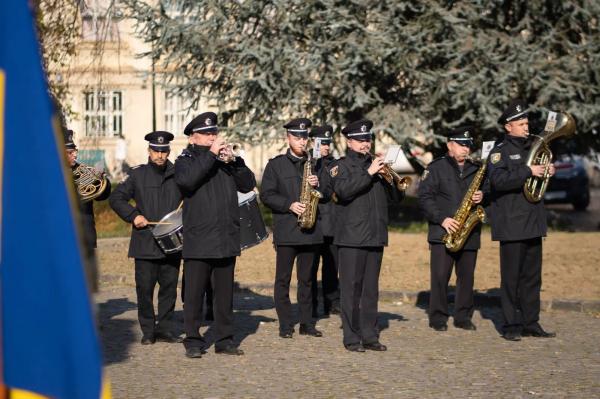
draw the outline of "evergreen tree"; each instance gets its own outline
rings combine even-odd
[[[592,0],[471,1],[425,0],[420,1],[246,0],[223,2],[212,0],[162,0],[150,3],[139,0],[124,0],[128,15],[136,19],[139,35],[153,45],[151,54],[161,67],[166,83],[196,103],[203,96],[218,108],[231,132],[249,141],[269,139],[288,117],[301,115],[339,126],[362,117],[371,117],[381,129],[398,141],[424,134],[429,137],[461,124],[474,123],[489,137],[500,131],[495,121],[511,98],[520,96],[536,106],[569,111],[577,117],[579,133],[588,133],[587,139],[600,147],[599,131],[600,103],[600,39],[598,23],[600,3]]]

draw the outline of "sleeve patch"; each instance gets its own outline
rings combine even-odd
[[[331,168],[330,172],[330,176],[332,177],[336,177],[338,173],[338,167],[337,165],[332,168]]]
[[[492,164],[496,164],[497,163],[501,160],[501,153],[493,153],[495,154],[491,154],[490,160]]]

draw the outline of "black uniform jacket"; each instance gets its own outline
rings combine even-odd
[[[80,202],[79,207],[84,243],[87,250],[91,250],[97,247],[97,235],[95,226],[94,207],[94,201],[101,201],[105,200],[110,196],[111,190],[111,183],[107,178],[107,185],[104,192],[98,197],[91,201],[84,202]],[[74,170],[79,164],[75,164],[72,168]]]
[[[316,164],[315,169],[316,173],[319,177],[320,187],[319,185],[319,190],[328,195],[319,202],[317,217],[323,236],[333,237],[335,230],[335,204],[332,200],[330,195],[332,192],[330,172],[331,168],[338,162],[333,156],[327,156],[319,159]]]
[[[273,211],[273,240],[275,245],[304,245],[319,244],[323,242],[323,236],[318,219],[312,230],[302,229],[298,226],[298,216],[288,209],[292,203],[299,201],[300,197],[303,170],[306,159],[293,156],[288,148],[287,153],[272,158],[266,165],[262,180],[260,197],[262,202]],[[323,188],[327,189],[327,184],[321,184],[316,188],[327,198],[328,193],[323,192]]]
[[[245,164],[242,158],[238,157],[235,161],[227,164],[217,160],[215,155],[206,147],[193,145],[189,145],[175,161],[175,180],[184,195],[183,218],[183,257],[192,259],[213,258],[224,258],[240,255],[240,220],[237,195],[237,191],[244,193],[251,192],[256,185],[256,181],[253,173]]]
[[[420,207],[428,221],[429,226],[428,233],[428,243],[442,243],[442,236],[447,232],[441,225],[445,218],[454,216],[461,204],[480,166],[479,164],[474,163],[469,160],[465,161],[462,172],[454,159],[447,155],[431,162],[423,174],[418,191],[418,199]],[[475,250],[480,248],[480,238],[481,224],[478,224],[467,239],[463,249],[468,250]],[[479,205],[483,206],[488,193],[487,194],[483,182],[479,189],[484,191],[484,201]],[[474,211],[477,205],[473,204],[471,211]]]
[[[537,203],[532,203],[527,200],[523,191],[523,186],[527,178],[531,176],[531,169],[525,164],[531,143],[531,139],[513,137],[506,134],[503,141],[496,145],[488,157],[488,173],[491,191],[491,211],[492,239],[496,241],[515,241],[546,236],[547,230],[546,213],[544,207],[543,200]]]
[[[131,224],[138,215],[142,215],[149,221],[159,221],[167,214],[177,209],[182,199],[182,195],[174,180],[174,165],[168,160],[165,168],[160,168],[150,162],[131,168],[128,178],[119,185],[110,196],[110,207],[125,221]],[[139,229],[132,225],[132,231],[128,256],[140,259],[163,259],[165,255],[156,242],[152,234],[152,226]],[[135,205],[129,203],[133,198]]]
[[[341,246],[358,247],[376,247],[387,246],[388,242],[387,226],[388,222],[388,196],[393,195],[402,200],[404,193],[398,191],[390,185],[377,174],[372,176],[366,171],[372,162],[370,156],[361,154],[348,149],[347,156],[339,159],[335,167],[331,168],[332,186],[337,198],[336,211],[336,227],[334,237],[334,244]]]

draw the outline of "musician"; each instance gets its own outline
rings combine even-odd
[[[317,278],[319,263],[322,258],[322,265],[321,274],[322,278],[323,312],[326,317],[330,314],[340,314],[338,273],[337,260],[337,249],[333,242],[335,224],[334,215],[334,204],[330,198],[324,198],[319,202],[317,218],[323,234],[324,243],[319,246],[317,254],[313,263],[312,276],[312,293],[313,317],[318,317],[318,289]],[[333,135],[333,127],[326,124],[322,126],[312,126],[309,136],[315,141],[320,140],[320,157],[315,164],[315,171],[321,181],[329,180],[329,169],[334,166],[336,160],[331,153],[331,147]],[[318,147],[313,144],[313,148]]]
[[[184,194],[183,217],[183,248],[185,289],[184,327],[186,335],[184,342],[187,357],[200,358],[207,344],[199,332],[203,299],[208,281],[212,281],[213,294],[215,353],[243,356],[243,351],[234,344],[233,303],[234,272],[236,257],[240,255],[240,233],[237,191],[244,193],[252,191],[256,184],[254,175],[241,157],[233,157],[232,150],[218,134],[217,114],[210,112],[205,112],[196,117],[185,127],[184,132],[189,138],[189,144],[175,162],[175,180]]]
[[[337,210],[334,243],[338,248],[338,259],[341,294],[341,313],[343,329],[343,342],[346,349],[355,352],[362,352],[366,350],[384,351],[388,348],[379,342],[379,333],[377,323],[378,301],[378,283],[384,247],[388,245],[388,194],[401,199],[404,194],[396,190],[395,186],[389,185],[379,174],[385,166],[382,155],[372,156],[370,152],[374,135],[371,131],[373,124],[370,120],[364,119],[348,124],[342,131],[347,140],[347,153],[330,171],[333,189],[337,197]]]
[[[299,202],[303,180],[303,172],[307,159],[306,150],[308,139],[308,131],[312,122],[305,118],[290,120],[284,127],[287,131],[287,142],[289,147],[286,153],[272,158],[266,165],[263,176],[260,197],[263,203],[273,211],[273,240],[276,252],[276,271],[274,287],[274,300],[279,322],[279,337],[292,339],[294,331],[294,321],[292,317],[289,293],[290,283],[294,260],[297,259],[297,268],[296,272],[298,281],[297,298],[300,311],[300,321],[299,334],[308,336],[321,337],[322,333],[316,329],[312,316],[311,291],[312,287],[311,272],[317,249],[323,242],[323,236],[318,221],[312,229],[302,229],[298,224],[298,217],[307,210],[306,205]],[[312,173],[308,178],[309,185],[315,188],[319,187],[319,178]]]
[[[148,134],[143,138],[148,142],[148,162],[131,168],[128,176],[115,190],[110,197],[110,205],[120,218],[132,225],[132,229],[128,256],[135,259],[135,276],[138,310],[138,318],[142,334],[141,345],[148,345],[158,341],[173,343],[181,342],[174,334],[174,311],[176,300],[181,253],[166,255],[155,240],[152,233],[152,222],[160,221],[167,214],[177,209],[183,197],[174,179],[174,166],[168,159],[170,152],[170,142],[175,137],[170,132],[156,131]],[[159,286],[158,297],[158,315],[155,315],[153,300],[154,290],[157,282]],[[135,204],[130,204],[131,199]]]
[[[546,236],[547,230],[546,214],[543,201],[535,203],[529,202],[524,195],[523,188],[527,178],[532,176],[541,177],[545,172],[545,165],[526,166],[526,160],[532,140],[529,136],[528,109],[526,102],[517,99],[512,101],[498,119],[498,123],[504,127],[505,133],[503,140],[494,147],[489,156],[489,178],[491,189],[491,213],[492,239],[500,242],[501,301],[504,320],[503,337],[511,341],[519,341],[522,336],[555,337],[554,333],[544,331],[539,322],[542,257],[542,237]],[[553,175],[555,171],[554,165],[549,165],[548,174]]]
[[[457,278],[456,283],[454,322],[455,327],[467,330],[476,330],[476,327],[471,320],[474,308],[473,293],[474,273],[478,249],[480,248],[480,223],[476,226],[466,241],[462,249],[457,252],[450,252],[441,239],[445,234],[458,231],[461,226],[453,217],[462,204],[466,194],[481,165],[468,158],[473,144],[472,134],[474,130],[472,126],[464,126],[452,130],[448,133],[447,154],[431,162],[422,175],[418,191],[419,205],[429,222],[428,241],[430,245],[430,266],[431,286],[429,306],[429,326],[437,331],[446,331],[449,314],[447,298],[448,284],[454,264]],[[477,189],[469,200],[474,204],[481,204],[483,197],[483,190]]]
[[[94,201],[104,201],[109,197],[111,190],[111,184],[109,179],[106,179],[106,186],[100,195],[93,200],[85,201],[80,200],[79,208],[81,225],[83,234],[84,250],[84,260],[86,267],[87,276],[91,291],[98,292],[98,276],[96,255],[95,250],[97,247],[97,235],[95,226],[94,207]],[[65,151],[68,165],[74,172],[80,164],[77,160],[78,149],[73,140],[74,133],[71,129],[64,130]],[[103,171],[95,171],[98,175],[102,175]]]

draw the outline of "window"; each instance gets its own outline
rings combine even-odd
[[[91,136],[112,137],[122,135],[122,121],[123,117],[122,106],[122,91],[95,91],[84,93],[85,102],[84,106],[85,136]]]
[[[183,134],[184,128],[191,118],[192,114],[189,109],[190,102],[182,97],[181,95],[175,94],[166,90],[165,95],[164,122],[165,130],[172,133],[176,136]]]

